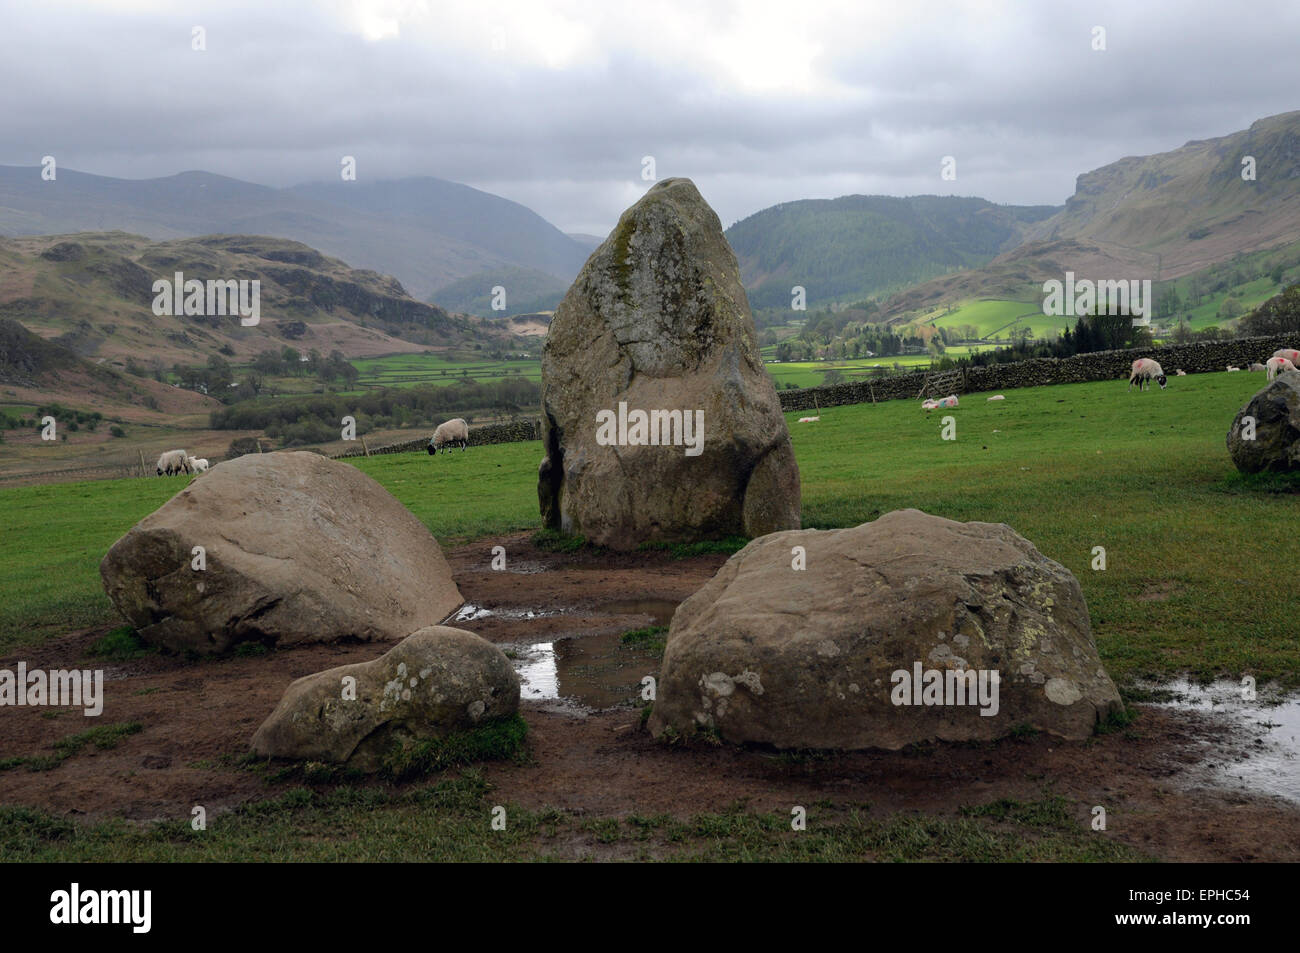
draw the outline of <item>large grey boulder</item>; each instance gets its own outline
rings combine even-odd
[[[720,221],[688,179],[662,180],[622,216],[612,234],[591,256],[552,318],[543,352],[543,438],[546,455],[539,469],[539,501],[546,525],[613,548],[630,549],[645,541],[685,540],[732,535],[756,536],[801,525],[799,475],[778,397],[760,358],[754,325],[734,254],[724,238]],[[685,424],[704,423],[700,452],[686,446]],[[645,428],[636,413],[680,412],[680,419],[655,416]],[[602,412],[616,419],[602,429]]]
[[[650,726],[656,736],[712,731],[727,741],[765,743],[781,748],[895,749],[924,740],[995,739],[1024,724],[1072,740],[1089,736],[1098,720],[1123,709],[1118,692],[1098,660],[1083,594],[1074,576],[1004,524],[954,522],[909,508],[847,530],[779,532],[753,541],[732,557],[704,587],[679,607],[672,621]],[[806,569],[796,571],[794,547],[803,547]]]
[[[342,764],[365,771],[377,771],[395,748],[470,730],[517,713],[520,692],[518,676],[502,651],[471,632],[443,626],[430,626],[413,633],[376,660],[333,668],[295,680],[251,740],[254,752],[263,756]]]
[[[441,622],[463,602],[438,543],[426,527],[380,485],[354,467],[307,451],[247,455],[217,465],[135,526],[110,548],[99,568],[109,598],[149,644],[210,655],[246,640],[282,645],[340,640],[395,641],[422,627]]]
[[[1237,469],[1245,474],[1266,471],[1284,472],[1300,470],[1300,371],[1285,371],[1252,397],[1236,416],[1226,438],[1228,451]],[[1253,439],[1249,439],[1251,428],[1247,426],[1247,418],[1253,418]]]

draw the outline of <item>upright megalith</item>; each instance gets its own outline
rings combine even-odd
[[[544,457],[539,472],[539,500],[545,525],[613,548],[630,549],[643,542],[684,540],[733,535],[755,536],[800,527],[799,473],[775,389],[761,362],[754,326],[735,256],[723,236],[721,223],[690,180],[677,178],[660,181],[623,215],[613,232],[588,260],[551,321],[542,360]]]

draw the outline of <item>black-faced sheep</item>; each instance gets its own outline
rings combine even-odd
[[[1144,358],[1133,361],[1129,383],[1129,391],[1136,382],[1141,392],[1152,379],[1156,380],[1162,390],[1166,387],[1167,379],[1159,363],[1152,359]]]
[[[463,453],[467,446],[469,433],[467,422],[461,418],[454,418],[439,425],[430,440],[427,450],[430,455],[436,454],[438,450],[446,446],[449,453],[451,445],[460,444]]]

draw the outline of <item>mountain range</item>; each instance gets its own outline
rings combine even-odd
[[[40,167],[0,166],[0,236],[15,236],[121,231],[157,240],[219,234],[281,237],[301,242],[356,267],[395,275],[413,296],[426,301],[437,288],[476,274],[514,267],[532,268],[567,283],[577,272],[591,250],[518,203],[456,183],[426,177],[371,183],[359,182],[311,183],[280,190],[198,170],[155,179],[127,180],[59,168],[53,181],[42,180]]]

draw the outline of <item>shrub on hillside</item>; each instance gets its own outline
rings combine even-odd
[[[1266,301],[1252,312],[1241,319],[1239,327],[1243,335],[1256,336],[1300,332],[1300,284],[1293,284],[1281,293]]]

